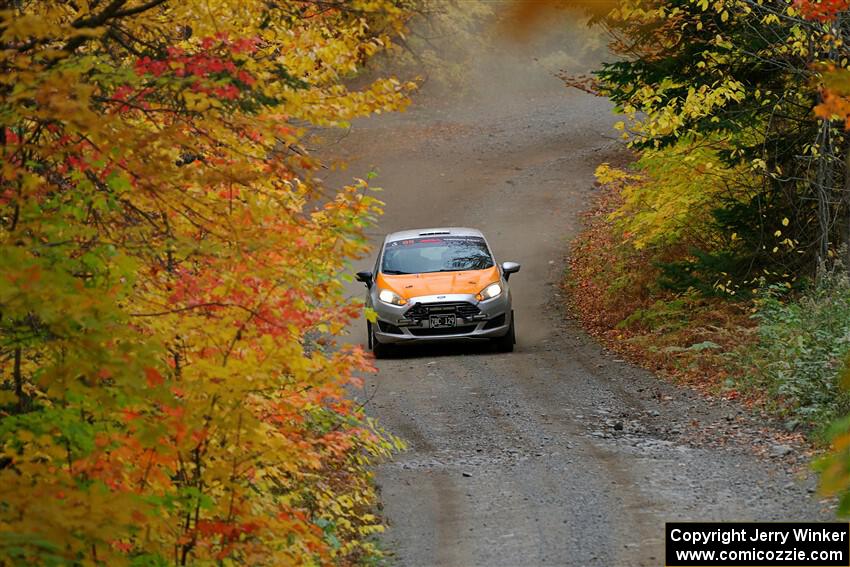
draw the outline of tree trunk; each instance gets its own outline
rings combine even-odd
[[[815,187],[817,202],[817,212],[819,232],[818,237],[818,270],[829,265],[829,251],[831,239],[831,200],[833,173],[831,131],[831,124],[828,120],[824,120],[821,125],[818,143],[818,152],[816,172]]]

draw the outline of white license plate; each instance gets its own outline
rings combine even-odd
[[[456,326],[456,317],[453,313],[452,315],[430,315],[430,328],[447,328]]]

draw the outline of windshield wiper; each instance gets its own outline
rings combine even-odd
[[[396,270],[385,270],[387,269],[383,270],[382,271],[383,274],[392,275],[410,275],[410,273],[402,271]]]
[[[441,272],[453,272],[472,271],[476,271],[486,269],[488,268],[484,268],[473,266],[470,267],[458,268],[442,269],[438,271]]]

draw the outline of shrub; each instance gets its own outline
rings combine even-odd
[[[742,361],[751,368],[746,377],[752,387],[763,388],[777,400],[778,409],[818,425],[850,410],[850,395],[840,388],[840,374],[844,360],[850,351],[850,278],[844,273],[829,273],[795,299],[788,299],[781,286],[771,286],[757,301],[757,310],[753,317],[759,322],[757,332],[758,340],[741,350]]]

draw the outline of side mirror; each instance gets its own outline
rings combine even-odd
[[[373,281],[373,273],[370,271],[360,271],[362,272],[357,272],[356,277],[357,280],[365,284],[367,288],[371,288]]]
[[[516,273],[520,271],[521,265],[515,262],[505,262],[501,264],[502,271],[506,280],[509,279],[511,274]]]

